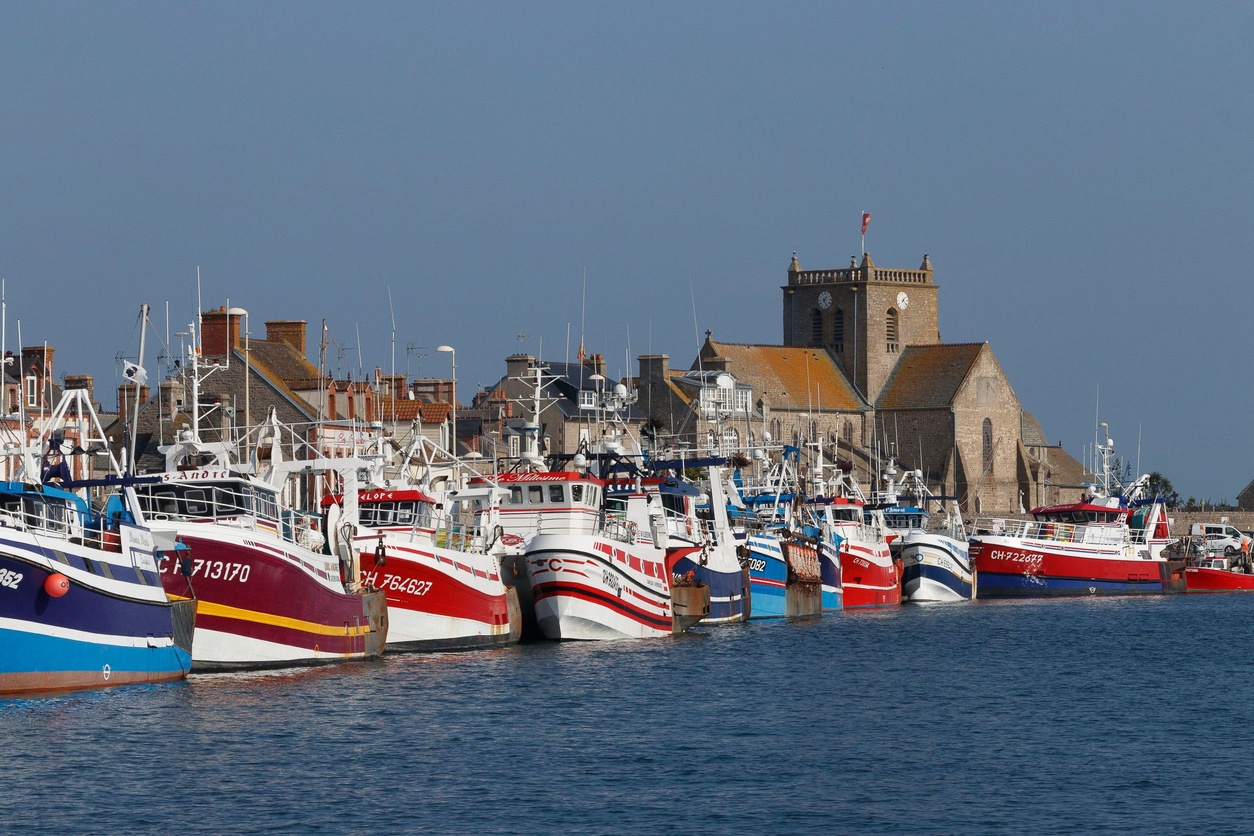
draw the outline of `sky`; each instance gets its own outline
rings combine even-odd
[[[307,319],[312,353],[325,318],[331,372],[449,376],[454,346],[460,399],[503,376],[505,356],[522,351],[560,361],[579,347],[605,355],[614,376],[636,372],[634,356],[666,352],[675,367],[688,367],[707,328],[726,342],[780,343],[781,289],[794,250],[804,270],[843,267],[858,250],[861,212],[873,214],[865,244],[878,266],[915,269],[928,252],[940,290],[940,334],[946,342],[989,342],[1024,406],[1078,458],[1093,441],[1096,420],[1107,421],[1119,455],[1170,478],[1181,495],[1232,500],[1254,476],[1254,444],[1245,419],[1254,406],[1248,344],[1254,296],[1250,137],[1254,137],[1254,7],[1240,3],[577,2],[361,3],[0,3],[0,277],[5,280],[6,348],[46,342],[56,349],[56,374],[92,373],[104,404],[112,407],[124,357],[137,358],[139,304],[153,305],[145,366],[195,318],[197,307],[243,306],[259,339],[267,319]]]

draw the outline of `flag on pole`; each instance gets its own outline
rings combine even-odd
[[[144,368],[136,364],[129,361],[124,361],[124,366],[123,377],[128,380],[139,385],[145,385],[147,382],[147,374]]]
[[[871,217],[870,213],[864,212],[862,214],[862,221],[861,234],[865,235]]]
[[[577,353],[577,361],[582,362],[586,359],[586,356],[583,339],[581,337],[581,341]]]

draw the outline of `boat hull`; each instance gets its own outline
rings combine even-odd
[[[798,574],[796,556],[785,552],[785,546],[774,537],[755,535],[746,538],[744,546],[747,550],[750,581],[750,592],[753,603],[751,618],[792,618],[813,616],[821,613],[822,597],[821,576],[816,555],[810,550],[814,565]]]
[[[842,584],[839,545],[824,541],[820,544],[819,555],[821,567],[821,611],[826,612],[834,612],[843,609],[843,588]]]
[[[379,540],[358,540],[363,583],[384,592],[388,608],[388,649],[410,651],[449,651],[508,645],[519,641],[521,634],[521,615],[517,593],[504,585],[496,559],[484,554],[450,552],[386,541],[382,556],[376,545]]]
[[[972,570],[967,544],[951,538],[932,534],[907,534],[900,544],[900,555],[902,562],[902,599],[914,603],[947,603],[971,600],[975,595],[975,576]]]
[[[175,604],[165,600],[137,600],[103,592],[75,579],[62,597],[51,597],[43,588],[51,570],[13,555],[0,554],[0,679],[0,694],[30,693],[173,681],[184,678],[192,665],[190,652],[194,615],[194,603]]]
[[[1173,579],[1167,560],[1142,559],[1132,547],[1113,547],[1106,551],[1078,546],[1066,552],[1047,542],[1025,541],[1015,538],[991,536],[972,540],[969,548],[979,579],[979,595],[980,599],[1155,594],[1183,591],[1183,584]]]
[[[701,552],[686,555],[675,562],[673,573],[682,576],[691,572],[693,577],[708,587],[710,599],[710,613],[702,620],[707,624],[722,624],[746,621],[751,615],[751,583],[748,570],[741,568],[734,556],[729,560],[719,560],[716,552],[709,555],[703,566]]]
[[[1222,569],[1195,567],[1187,567],[1184,572],[1187,593],[1248,592],[1254,591],[1254,574],[1250,574]]]
[[[672,604],[671,567],[667,566],[666,553],[650,544],[628,544],[591,535],[567,534],[537,535],[528,543],[526,562],[538,628],[550,640],[604,640],[657,638],[683,631],[709,612],[709,588],[696,586],[704,591],[705,613],[699,613],[700,602],[694,602],[691,594],[685,592],[683,612]]]
[[[843,604],[845,610],[898,606],[901,602],[901,563],[894,560],[886,547],[872,548],[847,539],[842,544],[841,562],[844,599]]]
[[[251,538],[219,539],[190,527],[177,532],[191,551],[182,568],[169,558],[160,561],[161,577],[170,595],[197,598],[197,628],[192,650],[193,671],[239,670],[320,664],[377,657],[384,651],[389,617],[383,591],[347,593],[336,579],[316,567],[302,565],[299,557],[278,546],[266,546]]]

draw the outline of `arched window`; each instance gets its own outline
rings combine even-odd
[[[982,434],[983,450],[984,471],[991,472],[992,461],[993,457],[993,432],[991,419],[985,418],[983,422]]]
[[[778,442],[781,438],[781,426],[779,418],[772,419],[770,432],[771,436],[771,440]]]
[[[886,332],[887,350],[895,353],[898,349],[898,312],[894,309],[890,308],[887,312],[886,319]]]
[[[832,329],[832,339],[833,347],[836,352],[843,352],[844,332],[844,314],[842,309],[836,308],[833,313]]]
[[[817,345],[821,345],[823,341],[823,331],[822,312],[816,308],[811,315],[811,342]]]
[[[851,420],[845,419],[843,427],[843,434],[844,440],[847,444],[852,445],[853,439],[853,424]]]

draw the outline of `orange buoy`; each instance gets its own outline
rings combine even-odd
[[[58,573],[53,573],[47,577],[44,583],[44,590],[50,597],[57,598],[64,596],[70,590],[70,581],[64,574]]]

